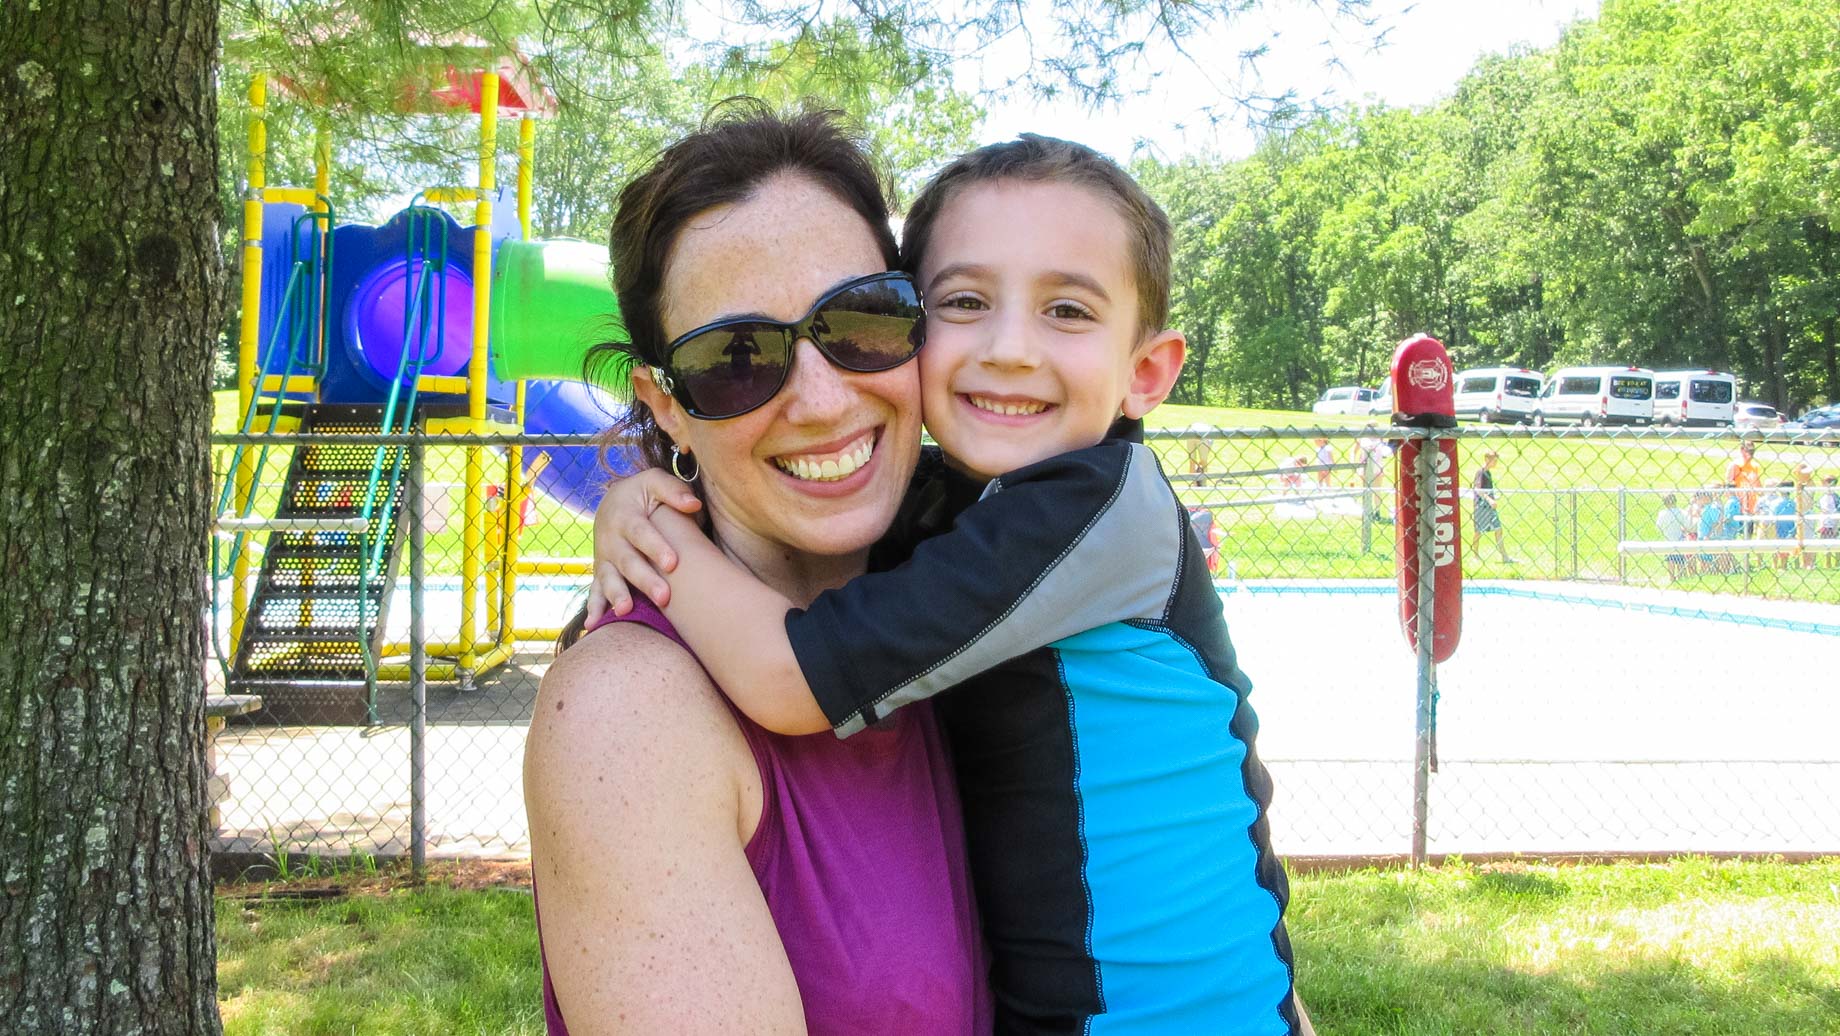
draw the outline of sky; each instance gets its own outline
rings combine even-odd
[[[1126,72],[1143,92],[1105,110],[1092,111],[1070,102],[1043,103],[1024,97],[990,104],[980,142],[1000,140],[1031,130],[1072,138],[1126,161],[1141,151],[1169,160],[1192,153],[1238,158],[1251,152],[1256,140],[1243,115],[1224,109],[1225,117],[1211,122],[1206,111],[1236,89],[1240,53],[1262,42],[1270,43],[1253,76],[1238,78],[1237,91],[1272,95],[1293,89],[1301,99],[1318,98],[1326,102],[1376,100],[1395,106],[1424,105],[1448,94],[1479,58],[1523,43],[1538,49],[1554,43],[1567,23],[1597,16],[1600,0],[1372,0],[1375,29],[1333,23],[1311,4],[1297,0],[1269,0],[1253,20],[1201,36],[1184,46],[1210,68],[1171,52],[1154,55]],[[955,67],[956,83],[965,90],[1002,83],[1028,60],[1025,47],[995,46],[981,63],[962,62]],[[1383,44],[1376,48],[1371,41],[1378,30],[1385,30]]]

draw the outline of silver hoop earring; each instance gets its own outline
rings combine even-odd
[[[678,479],[687,484],[694,483],[700,475],[700,466],[692,459],[692,471],[686,475],[682,469],[681,462],[683,458],[689,455],[682,452],[678,446],[672,446],[670,466],[672,472]]]

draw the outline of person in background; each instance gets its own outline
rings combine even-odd
[[[1797,466],[1793,475],[1795,511],[1797,519],[1797,540],[1803,543],[1808,539],[1818,538],[1817,500],[1813,488],[1814,475],[1812,466],[1805,462]],[[1801,568],[1812,569],[1818,565],[1816,554],[1805,550],[1799,550]]]
[[[1669,541],[1683,541],[1687,538],[1691,520],[1686,510],[1678,507],[1676,495],[1668,492],[1661,497],[1661,510],[1657,513],[1656,526],[1662,538]],[[1668,553],[1664,558],[1671,580],[1677,581],[1684,573],[1687,559],[1685,553]]]
[[[1815,511],[1821,516],[1817,529],[1817,539],[1824,541],[1833,541],[1840,538],[1840,489],[1836,489],[1836,476],[1828,475],[1822,481],[1823,490],[1815,500]],[[1823,553],[1825,568],[1840,568],[1840,552],[1830,550]]]
[[[1356,441],[1356,449],[1360,460],[1362,484],[1368,491],[1373,520],[1390,525],[1393,519],[1389,507],[1390,499],[1386,492],[1386,463],[1392,454],[1392,449],[1385,439],[1367,434]]]
[[[1736,481],[1726,481],[1722,502],[1722,516],[1718,539],[1735,540],[1749,537],[1751,523],[1743,520],[1747,513]],[[1727,555],[1722,567],[1727,571],[1750,567],[1750,558],[1733,555]]]
[[[1499,495],[1492,472],[1499,456],[1492,448],[1484,454],[1482,466],[1472,479],[1473,503],[1472,525],[1473,533],[1471,552],[1479,556],[1483,534],[1492,533],[1501,561],[1506,564],[1518,563],[1506,552],[1504,527],[1498,510]]]
[[[1724,487],[1714,482],[1699,491],[1695,497],[1696,539],[1704,541],[1724,539],[1725,527],[1725,507],[1722,499]],[[1698,571],[1709,573],[1727,571],[1726,556],[1709,553],[1697,554]]]
[[[1318,437],[1313,441],[1316,447],[1315,458],[1316,465],[1321,469],[1316,473],[1318,485],[1322,487],[1331,487],[1333,473],[1331,469],[1335,462],[1335,451],[1326,437]]]
[[[1302,494],[1304,477],[1301,469],[1308,467],[1309,459],[1304,454],[1281,459],[1277,465],[1280,472],[1279,481],[1284,493],[1288,495],[1298,495]]]
[[[1738,454],[1727,464],[1724,480],[1727,486],[1739,490],[1732,497],[1738,502],[1742,515],[1753,515],[1757,513],[1762,478],[1760,466],[1755,459],[1755,443],[1746,439],[1740,443]],[[1754,535],[1755,522],[1738,522],[1737,526],[1744,530],[1734,538],[1749,538]]]
[[[1798,530],[1795,483],[1791,480],[1782,480],[1759,504],[1758,511],[1760,515],[1775,516],[1778,520],[1771,524],[1775,539],[1787,542],[1795,540]],[[1793,552],[1783,548],[1774,554],[1774,566],[1779,569],[1788,568]]]

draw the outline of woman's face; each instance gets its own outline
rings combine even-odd
[[[657,391],[641,368],[637,386],[667,433],[696,460],[711,515],[724,542],[740,549],[742,540],[811,555],[838,556],[863,550],[881,536],[891,522],[918,458],[920,413],[917,364],[871,374],[846,372],[832,365],[808,340],[799,340],[786,383],[768,403],[739,417],[714,422],[690,418],[672,398]],[[688,222],[674,243],[663,281],[663,326],[668,339],[719,319],[744,316],[796,321],[828,290],[849,279],[882,271],[887,266],[867,225],[857,213],[809,178],[785,173],[768,180],[743,202],[709,209]],[[869,460],[845,477],[835,478],[838,460],[859,460],[866,445]]]

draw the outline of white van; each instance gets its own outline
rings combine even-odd
[[[1731,427],[1734,423],[1735,411],[1736,383],[1733,375],[1712,370],[1676,370],[1657,372],[1655,378],[1654,421],[1663,425]]]
[[[1632,366],[1623,367],[1597,366],[1564,368],[1552,374],[1535,407],[1533,421],[1539,425],[1563,422],[1573,422],[1583,425],[1612,424],[1649,424],[1653,421],[1655,373],[1650,369]]]
[[[1500,422],[1522,422],[1531,418],[1546,381],[1542,374],[1525,368],[1494,367],[1465,370],[1456,374],[1455,411],[1458,418],[1473,418],[1483,423]]]
[[[1353,414],[1358,415],[1367,413],[1372,397],[1372,390],[1355,386],[1342,386],[1328,389],[1316,400],[1312,407],[1313,413],[1319,415],[1342,415]]]

